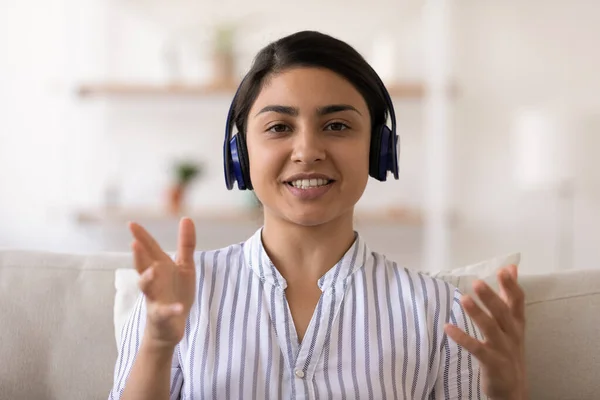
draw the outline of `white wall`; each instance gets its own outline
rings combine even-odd
[[[72,202],[93,202],[94,192],[87,189],[103,178],[99,167],[91,167],[98,158],[98,148],[102,146],[103,109],[80,108],[72,94],[71,84],[81,77],[99,76],[105,73],[105,10],[101,2],[86,0],[76,2],[69,0],[46,2],[29,0],[3,2],[0,18],[0,46],[2,50],[0,61],[0,247],[54,248],[67,236],[76,247],[79,235],[73,235],[64,214]]]
[[[130,204],[158,204],[169,178],[168,168],[171,157],[189,154],[204,159],[209,174],[195,187],[190,200],[199,207],[226,206],[244,203],[243,195],[223,189],[221,166],[221,146],[224,118],[230,99],[226,96],[202,99],[89,99],[81,102],[71,91],[78,82],[108,79],[165,80],[160,51],[165,39],[195,32],[200,55],[206,59],[206,30],[189,28],[195,21],[213,21],[222,17],[222,5],[232,3],[247,27],[240,41],[240,73],[247,67],[254,52],[274,38],[297,29],[319,29],[344,38],[368,56],[373,38],[387,30],[398,37],[398,76],[406,78],[422,77],[421,40],[421,2],[381,0],[376,4],[359,1],[308,2],[296,7],[269,0],[209,3],[180,0],[166,4],[156,0],[135,1],[63,0],[49,4],[35,0],[13,1],[0,15],[0,62],[0,246],[60,249],[99,249],[96,236],[73,225],[67,215],[78,207],[93,207],[101,204],[104,187],[115,174],[120,177],[122,200]],[[527,0],[504,2],[453,1],[454,72],[460,89],[452,117],[453,198],[462,221],[453,236],[453,265],[462,264],[508,251],[523,250],[526,269],[557,268],[551,248],[555,234],[555,203],[548,193],[521,193],[512,180],[509,133],[513,114],[523,105],[565,104],[597,126],[593,115],[600,107],[598,99],[600,56],[594,39],[600,37],[600,3]],[[418,101],[396,101],[402,141],[401,181],[382,184],[372,182],[361,204],[369,207],[400,202],[417,206],[421,200],[423,163],[422,108]],[[579,142],[576,266],[594,266],[600,252],[593,239],[599,236],[599,176],[595,153],[600,141],[597,129],[588,128]],[[207,76],[207,66],[187,64],[185,75],[199,80]],[[176,5],[202,7],[180,14]]]
[[[456,11],[456,70],[462,93],[456,107],[455,122],[455,200],[463,210],[464,225],[455,237],[457,264],[490,253],[522,249],[526,263],[537,268],[562,268],[556,262],[555,244],[558,203],[552,192],[522,192],[517,189],[513,177],[510,137],[514,117],[521,107],[549,107],[570,113],[587,127],[581,130],[578,122],[570,134],[576,138],[577,216],[575,266],[580,267],[594,267],[598,265],[600,249],[592,243],[600,234],[597,223],[600,219],[598,160],[596,152],[600,144],[600,131],[597,124],[600,107],[600,82],[597,78],[600,62],[597,39],[600,35],[600,3],[589,1],[573,2],[529,0],[501,2],[461,2]]]
[[[55,204],[62,200],[62,179],[64,171],[59,155],[65,140],[64,120],[66,108],[64,98],[57,98],[51,94],[50,77],[62,77],[66,63],[64,2],[46,3],[27,1],[17,2],[4,2],[0,14],[0,101],[0,221],[2,244],[18,235],[26,235],[34,241],[38,237],[38,227],[33,225],[35,221],[44,217],[46,206]]]
[[[110,168],[121,176],[123,201],[133,203],[157,205],[169,180],[169,164],[175,157],[193,157],[201,160],[208,169],[206,177],[195,187],[189,201],[198,207],[225,207],[243,204],[245,200],[243,194],[227,191],[223,184],[221,152],[225,119],[231,96],[224,95],[197,99],[185,99],[109,100],[106,104],[106,113],[104,138],[109,162],[119,166]],[[419,16],[408,2],[400,3],[387,0],[380,0],[375,3],[330,1],[325,3],[315,1],[294,5],[281,6],[279,2],[231,2],[242,19],[240,26],[239,74],[247,70],[254,54],[270,41],[299,29],[317,29],[345,38],[368,57],[376,34],[398,35],[405,27],[393,20],[407,20],[415,31],[414,20]],[[119,80],[164,81],[166,73],[160,61],[162,47],[168,38],[179,38],[184,56],[196,51],[208,62],[207,35],[206,29],[190,29],[190,25],[204,23],[222,14],[223,4],[202,4],[201,9],[192,2],[175,2],[183,8],[180,16],[175,5],[166,13],[164,7],[147,8],[147,2],[137,2],[125,7],[114,2],[110,12],[111,20],[108,36],[110,51],[108,77]],[[403,160],[402,181],[382,185],[372,181],[362,203],[366,206],[393,205],[402,200],[418,204],[420,196],[419,172],[420,106],[418,101],[397,101],[398,115],[402,118],[401,131],[406,156]],[[192,79],[200,80],[207,77],[206,65],[183,64],[183,75]],[[406,48],[398,57],[406,56],[416,51]],[[89,107],[99,106],[94,99],[85,103]],[[409,73],[398,67],[398,75],[406,77]],[[363,18],[368,11],[372,18]]]
[[[2,156],[2,226],[0,230],[0,246],[61,249],[95,249],[73,223],[72,214],[80,209],[101,206],[107,184],[117,184],[120,188],[120,198],[125,206],[160,206],[171,177],[170,165],[176,158],[191,157],[201,160],[207,168],[206,176],[193,187],[189,200],[197,208],[226,208],[245,205],[246,194],[224,189],[221,156],[224,120],[231,96],[225,95],[202,98],[136,99],[96,98],[81,100],[73,92],[78,83],[110,80],[149,82],[164,82],[167,77],[161,58],[165,41],[176,37],[186,46],[187,63],[183,66],[185,77],[198,80],[207,77],[207,66],[190,62],[192,51],[199,51],[201,61],[208,62],[207,29],[189,29],[221,15],[224,3],[207,4],[194,12],[194,2],[170,2],[168,8],[164,3],[143,1],[126,2],[87,0],[80,2],[64,0],[37,22],[35,30],[23,24],[36,1],[30,0],[3,14],[4,40],[11,43],[3,57],[17,67],[8,75],[13,83],[2,102],[15,107],[3,122]],[[418,9],[406,2],[402,3],[381,0],[374,5],[361,2],[315,2],[281,8],[280,2],[235,3],[236,9],[244,19],[240,33],[239,72],[244,73],[257,50],[275,38],[299,29],[318,29],[344,38],[369,57],[374,38],[380,34],[396,35],[413,30],[418,37]],[[397,100],[397,114],[402,119],[401,130],[403,151],[401,181],[383,184],[372,181],[360,205],[366,207],[420,203],[420,102]],[[418,49],[410,40],[398,42],[398,60],[407,59],[396,71],[403,78],[414,76],[418,66]],[[25,52],[26,45],[31,49],[44,48],[38,52]],[[177,5],[189,7],[178,14]],[[25,169],[19,176],[8,172]],[[401,19],[407,24],[391,23]],[[374,17],[365,20],[365,12]],[[23,53],[37,59],[30,61]],[[29,114],[21,119],[19,113]]]

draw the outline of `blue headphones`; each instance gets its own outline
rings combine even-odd
[[[393,173],[394,178],[398,180],[398,136],[396,132],[396,119],[393,104],[389,93],[380,78],[375,72],[380,87],[385,99],[387,108],[391,119],[391,130],[385,122],[381,125],[373,128],[371,135],[369,162],[369,175],[380,181],[386,181],[388,171]],[[240,190],[253,190],[250,178],[250,170],[245,135],[238,133],[231,137],[234,123],[233,118],[233,107],[242,84],[241,83],[236,92],[228,112],[225,131],[224,150],[224,170],[226,186],[231,191],[235,181]]]

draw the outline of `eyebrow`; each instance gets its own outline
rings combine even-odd
[[[258,115],[262,113],[271,112],[293,116],[298,116],[299,112],[298,108],[288,106],[278,105],[268,105],[260,110],[256,115]]]
[[[361,113],[354,107],[350,105],[346,104],[333,104],[317,108],[316,112],[320,116],[322,116],[338,112],[345,111],[353,111],[361,115]],[[261,109],[256,115],[258,115],[262,113],[271,112],[293,116],[299,116],[299,109],[295,107],[279,105],[268,105]]]

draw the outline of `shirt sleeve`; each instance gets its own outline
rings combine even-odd
[[[441,363],[436,381],[430,399],[488,399],[482,391],[481,372],[478,360],[470,353],[444,334],[442,342],[440,359]],[[459,290],[455,289],[449,314],[448,323],[455,325],[472,337],[482,340],[483,336],[470,317],[463,308],[460,302],[462,294]]]
[[[141,343],[146,321],[146,303],[144,294],[140,294],[136,302],[135,306],[125,324],[123,325],[117,359],[115,366],[113,380],[113,386],[109,394],[108,400],[119,400],[124,392],[125,385]],[[176,400],[180,399],[181,388],[183,383],[183,377],[181,367],[179,361],[179,344],[175,349],[171,367],[170,400]]]

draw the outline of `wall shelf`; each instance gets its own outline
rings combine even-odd
[[[148,97],[187,96],[202,96],[223,94],[232,95],[238,87],[234,83],[228,84],[201,85],[181,84],[162,85],[158,84],[124,83],[114,82],[112,83],[82,84],[77,89],[77,96],[82,97],[117,96]]]
[[[114,82],[109,82],[105,83],[99,83],[83,84],[77,87],[76,92],[78,96],[82,98],[111,96],[128,97],[171,97],[182,96],[197,97],[217,95],[228,95],[233,96],[237,88],[237,83],[232,83],[199,85],[187,84],[173,84],[169,85],[153,84]],[[387,85],[388,91],[393,98],[416,99],[423,98],[426,90],[424,84],[417,82],[407,82]],[[454,87],[449,87],[449,93],[452,97],[456,91]]]
[[[262,224],[262,214],[260,210],[245,210],[241,209],[223,210],[188,210],[176,215],[159,208],[118,208],[116,209],[99,209],[81,210],[74,215],[78,224],[125,224],[129,221],[162,222],[177,221],[183,216],[188,216],[198,223],[243,223]],[[421,211],[395,207],[378,211],[367,211],[357,210],[355,214],[355,221],[359,224],[384,224],[414,226],[419,226],[423,224]]]

